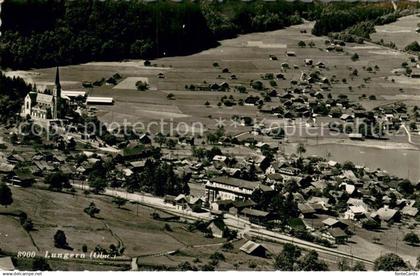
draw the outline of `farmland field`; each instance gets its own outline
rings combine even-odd
[[[287,62],[292,67],[284,72],[285,80],[277,80],[276,90],[281,91],[289,86],[292,79],[297,80],[302,72],[309,69],[305,67],[304,58],[311,58],[315,63],[322,62],[327,66],[326,75],[340,80],[347,79],[347,83],[336,83],[330,92],[334,98],[341,94],[347,95],[350,100],[357,101],[368,110],[395,102],[404,102],[409,107],[420,104],[420,93],[418,81],[405,76],[395,76],[391,73],[410,57],[405,53],[370,43],[360,44],[347,43],[342,52],[326,51],[324,41],[328,38],[312,36],[310,31],[314,22],[305,23],[280,30],[262,33],[253,33],[222,41],[220,46],[190,56],[161,58],[153,61],[151,66],[144,66],[144,61],[138,60],[119,62],[92,62],[85,64],[61,67],[63,89],[82,90],[82,82],[93,82],[103,78],[107,79],[116,73],[122,75],[122,81],[114,87],[107,85],[86,89],[90,96],[100,96],[113,97],[116,103],[111,106],[98,106],[97,116],[105,122],[132,123],[140,122],[145,125],[151,122],[159,122],[146,130],[153,132],[168,131],[171,125],[176,125],[181,122],[187,125],[186,132],[202,135],[209,131],[216,129],[220,121],[230,124],[233,116],[250,116],[258,121],[279,122],[278,118],[272,114],[260,113],[256,106],[217,106],[222,96],[232,97],[236,102],[250,95],[260,95],[260,93],[248,88],[248,94],[238,93],[232,89],[228,92],[192,91],[186,89],[186,85],[195,85],[228,82],[231,88],[238,85],[249,86],[250,81],[260,79],[264,73],[277,73],[281,71],[281,64]],[[392,150],[379,150],[381,158],[370,162],[364,162],[360,154],[345,154],[357,146],[356,152],[361,151],[370,144],[366,142],[361,148],[358,144],[334,146],[340,144],[339,139],[330,139],[328,131],[316,137],[317,141],[332,143],[333,151],[337,159],[348,158],[362,165],[366,164],[393,172],[394,165],[388,161],[395,155]],[[377,27],[377,33],[373,34],[373,41],[383,38],[399,41],[403,44],[419,35],[411,32],[419,18],[414,15],[399,19],[397,22]],[[407,138],[404,134],[397,137],[391,137],[385,147],[393,148],[403,146],[411,149],[407,156],[414,156],[409,158],[410,178],[415,181],[420,177],[414,168],[420,167],[418,147],[407,143]],[[51,82],[54,78],[54,68],[33,70],[26,72],[8,72],[9,75],[19,75],[30,81],[41,83]],[[228,135],[246,134],[251,128],[236,125],[225,129]],[[137,91],[132,88],[136,80],[147,80],[153,90]],[[291,143],[302,141],[302,136],[292,134],[287,141]],[[359,70],[359,78],[350,79],[348,72],[353,69]],[[312,41],[316,46],[302,48],[297,45],[302,39],[307,44]],[[279,98],[272,97],[272,102],[265,104],[271,107],[279,106]],[[374,95],[377,100],[358,99],[363,95]],[[374,73],[367,72],[365,68],[374,66],[378,68]],[[360,56],[356,62],[349,58],[354,52]],[[399,28],[410,30],[410,34],[398,32]],[[310,152],[320,154],[326,150],[321,148]],[[286,56],[286,51],[294,51],[296,56]],[[277,57],[277,60],[270,60],[270,55]],[[262,80],[265,86],[269,86],[268,81]],[[268,140],[261,137],[254,137],[258,140]],[[225,67],[230,73],[221,72]],[[363,78],[369,78],[368,82],[364,83]],[[408,172],[401,172],[402,176],[406,176]],[[165,77],[157,77],[160,72]],[[402,34],[407,41],[401,40]]]

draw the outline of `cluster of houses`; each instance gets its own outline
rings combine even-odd
[[[328,161],[318,158],[306,158],[302,159],[303,165],[311,167],[311,173],[304,173],[296,165],[297,157],[288,157],[273,162],[258,171],[258,180],[252,181],[241,179],[239,172],[245,168],[239,168],[238,162],[232,167],[220,167],[220,160],[229,159],[218,156],[207,169],[220,172],[218,176],[208,179],[205,183],[206,192],[205,201],[214,214],[227,213],[262,224],[278,219],[272,213],[256,208],[257,204],[251,199],[254,192],[275,196],[290,181],[295,181],[298,186],[292,197],[298,204],[301,222],[305,229],[314,235],[338,243],[345,242],[351,233],[352,226],[357,225],[370,229],[374,226],[378,227],[395,222],[415,220],[419,213],[415,200],[409,198],[398,186],[403,180],[388,175],[386,172],[358,166],[347,168],[333,161]],[[413,190],[419,189],[420,183],[410,183]]]

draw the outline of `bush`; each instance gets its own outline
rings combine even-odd
[[[351,56],[351,60],[353,61],[357,61],[359,59],[359,55],[356,53],[355,53]]]
[[[407,265],[402,258],[397,255],[393,253],[389,253],[379,257],[374,261],[374,270],[377,271],[396,271],[405,270],[409,267]]]
[[[415,41],[411,43],[404,48],[405,51],[418,52],[420,51],[420,46],[418,42],[416,41]]]
[[[69,248],[66,237],[65,232],[61,230],[57,230],[57,231],[54,236],[54,246],[58,248],[67,249]]]
[[[137,81],[135,85],[136,85],[138,91],[145,91],[149,89],[149,84],[146,82],[141,81]]]
[[[419,236],[415,233],[414,232],[410,232],[405,235],[403,240],[409,244],[409,245],[414,246],[419,244],[420,242]]]

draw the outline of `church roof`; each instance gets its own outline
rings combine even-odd
[[[48,94],[37,93],[36,102],[38,103],[42,103],[49,104],[53,102],[53,96]]]

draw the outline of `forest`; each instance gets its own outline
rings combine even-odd
[[[137,0],[120,1],[108,0],[8,0],[2,4],[2,19],[0,43],[0,64],[2,68],[22,69],[47,67],[80,63],[99,60],[148,59],[165,56],[186,55],[217,46],[219,40],[234,37],[239,34],[273,30],[301,23],[302,19],[317,20],[312,34],[321,35],[341,31],[359,22],[370,20],[383,24],[397,17],[383,17],[393,13],[392,5],[388,3],[355,3],[289,2],[285,0],[267,1],[260,0],[248,1],[233,0],[221,1],[183,1],[179,2],[162,0],[149,2]]]
[[[22,100],[28,92],[32,90],[32,86],[25,83],[25,81],[21,78],[16,77],[12,78],[6,76],[0,72],[0,123],[3,123],[10,119],[14,117],[15,114],[20,112]]]

